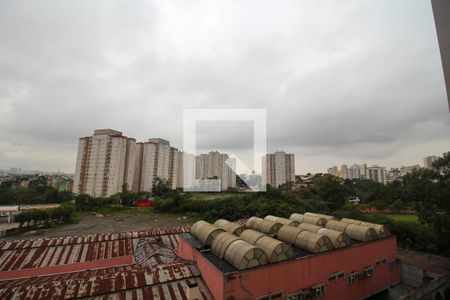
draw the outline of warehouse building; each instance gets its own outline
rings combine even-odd
[[[294,214],[288,219],[269,216],[263,219],[253,217],[248,220],[245,225],[219,220],[214,224],[200,221],[193,225],[190,233],[180,235],[177,255],[182,258],[194,261],[199,269],[205,282],[215,299],[283,299],[294,300],[315,298],[326,299],[364,299],[387,289],[400,281],[401,272],[398,259],[396,239],[384,226],[350,219],[338,220],[331,216],[308,213],[304,214]]]

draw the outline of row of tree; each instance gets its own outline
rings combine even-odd
[[[35,204],[60,203],[74,199],[72,193],[67,191],[60,192],[54,188],[47,185],[47,177],[43,176],[40,176],[29,181],[28,187],[22,187],[17,181],[5,181],[0,184],[0,205],[6,205]]]
[[[55,209],[47,210],[39,210],[33,211],[23,212],[15,216],[14,219],[15,222],[20,223],[20,227],[26,226],[27,227],[40,227],[47,226],[51,224],[55,224],[72,223],[76,220],[76,210],[74,204],[70,202],[65,202],[59,207]]]
[[[300,190],[294,190],[291,184],[286,184],[276,188],[267,187],[267,192],[261,193],[236,194],[232,197],[215,198],[210,200],[198,199],[187,193],[173,191],[163,194],[155,199],[155,207],[158,211],[183,213],[188,212],[198,213],[201,218],[211,221],[221,218],[236,220],[256,215],[262,217],[270,214],[288,218],[292,213],[310,211],[350,217],[386,224],[397,235],[400,245],[419,250],[450,255],[450,191],[450,155],[447,154],[433,164],[433,170],[421,169],[405,176],[403,182],[397,182],[385,186],[368,180],[351,180],[343,181],[337,177],[327,176],[315,178],[311,186]],[[416,209],[420,223],[399,223],[379,215],[372,215],[362,214],[359,208],[346,203],[347,196],[358,196],[368,205],[378,205],[382,208],[392,206]]]

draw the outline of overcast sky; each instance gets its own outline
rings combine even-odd
[[[283,150],[296,154],[296,174],[324,170],[329,166],[364,162],[389,167],[422,163],[422,157],[450,150],[450,118],[430,0],[412,0],[204,1],[40,1],[0,0],[0,168],[19,167],[31,169],[74,171],[78,138],[91,134],[95,128],[113,128],[141,141],[151,137],[167,138],[175,147],[182,148],[182,113],[184,108],[267,108],[268,151]],[[244,122],[234,126],[225,124],[201,126],[202,147],[226,148],[224,140],[241,149],[251,149],[252,127]]]

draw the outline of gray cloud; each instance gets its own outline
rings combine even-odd
[[[167,138],[177,147],[182,148],[182,108],[234,107],[266,108],[268,113],[268,151],[283,150],[297,153],[297,172],[322,171],[329,165],[364,161],[391,166],[418,163],[424,155],[439,154],[449,149],[450,123],[433,19],[429,1],[338,1],[305,1],[132,1],[97,1],[93,2],[71,1],[0,1],[0,12],[0,167],[17,166],[27,168],[73,171],[78,137],[90,134],[96,128],[112,127],[140,140],[155,136]],[[246,150],[251,146],[248,131],[229,127],[225,130],[219,126],[203,128],[202,147]],[[221,135],[215,134],[213,129],[221,131]]]

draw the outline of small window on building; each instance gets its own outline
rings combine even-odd
[[[358,277],[359,273],[353,273],[347,276],[347,284],[350,285],[354,283],[354,282],[358,280]]]
[[[363,272],[364,273],[364,277],[367,278],[373,277],[374,273],[374,269],[371,267],[367,267],[369,268],[365,268]]]
[[[257,299],[259,300],[280,300],[284,298],[284,293],[282,292],[276,292],[278,293],[274,293],[270,295],[264,296],[260,298]]]
[[[344,278],[344,272],[337,272],[339,273],[334,273],[328,276],[327,281],[328,282],[337,282],[339,279]]]
[[[313,296],[320,296],[324,295],[325,291],[325,285],[321,284],[323,285],[319,285],[312,287]]]
[[[306,299],[305,294],[303,291],[300,291],[296,293],[288,296],[287,299],[288,300],[304,300]]]
[[[393,268],[401,264],[401,263],[400,259],[396,258],[396,259],[389,260],[388,263],[389,268]]]

